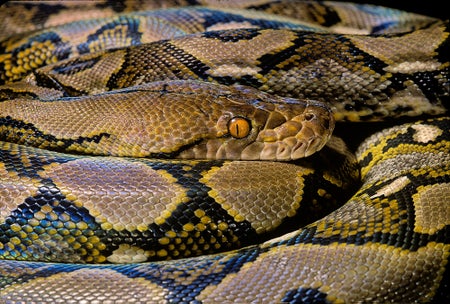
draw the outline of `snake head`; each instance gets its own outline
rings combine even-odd
[[[215,115],[211,113],[211,119],[216,119],[214,136],[205,139],[200,143],[180,153],[179,157],[186,158],[229,159],[252,160],[271,160],[288,161],[309,156],[322,148],[329,139],[334,128],[334,119],[331,109],[321,102],[280,97],[261,92],[255,89],[240,86],[236,86],[221,101],[218,97],[214,102],[221,104],[222,113]]]
[[[264,93],[256,89],[240,86],[232,87],[195,81],[163,81],[85,97],[55,99],[51,103],[32,99],[19,99],[0,103],[0,121],[3,116],[6,132],[0,132],[0,138],[17,139],[23,144],[32,145],[60,151],[88,154],[136,157],[161,157],[257,160],[291,160],[308,156],[322,148],[328,139],[334,127],[333,115],[328,107],[318,102],[279,97]],[[22,132],[21,124],[27,124],[27,133]],[[46,134],[45,139],[38,134]]]

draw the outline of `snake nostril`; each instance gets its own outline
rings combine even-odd
[[[314,119],[315,117],[315,115],[311,113],[306,113],[305,116],[304,116],[307,121],[310,121]]]

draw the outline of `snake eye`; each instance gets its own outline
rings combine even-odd
[[[233,117],[228,123],[228,131],[232,137],[239,139],[246,137],[250,132],[251,128],[250,122],[246,119],[242,117]]]

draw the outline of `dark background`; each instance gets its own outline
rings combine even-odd
[[[350,0],[348,1],[359,3],[367,3],[389,7],[408,11],[421,14],[435,17],[443,19],[450,19],[450,11],[448,8],[444,8],[445,0],[421,0],[423,1],[415,0],[406,1],[392,0],[356,0],[352,1]]]

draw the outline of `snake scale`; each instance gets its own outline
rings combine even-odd
[[[450,209],[450,119],[448,115],[450,88],[450,30],[448,21],[382,7],[341,2],[287,1],[213,2],[178,1],[108,2],[85,3],[7,3],[1,7],[0,110],[0,302],[8,303],[440,303],[449,301]]]

